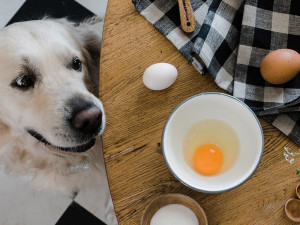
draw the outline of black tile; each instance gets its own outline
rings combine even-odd
[[[166,15],[177,27],[180,26],[181,23],[179,13],[179,8],[178,4],[175,4],[166,14]]]
[[[292,49],[298,52],[299,54],[300,52],[300,37],[297,35],[288,34],[288,37],[287,48]]]
[[[241,29],[243,17],[243,13],[239,11],[237,11],[236,16],[235,14],[234,18],[232,22],[232,24],[239,32]],[[242,5],[243,7],[243,4]]]
[[[27,0],[12,18],[7,25],[17,22],[23,21],[40,19],[44,17],[45,15],[56,18],[67,17],[71,20],[79,21],[85,18],[93,16],[94,14],[78,3],[73,0]]]
[[[245,99],[244,102],[246,104],[250,107],[251,107],[251,108],[254,112],[258,112],[262,110],[263,109],[264,103],[260,101],[252,101],[254,100]]]
[[[288,137],[290,137],[299,147],[300,143],[299,139],[300,133],[300,125],[299,123],[295,123],[297,124],[295,125],[290,133],[289,135],[288,133]],[[298,116],[300,115],[298,114],[294,113]]]
[[[278,115],[274,114],[276,115],[272,115],[264,116],[263,117],[267,122],[272,123],[274,122]]]
[[[274,0],[264,0],[260,1],[257,1],[257,7],[260,8],[267,10],[272,10],[273,8]]]
[[[259,67],[249,66],[248,65],[247,74],[247,78],[246,83],[252,85],[263,87],[265,86],[265,81],[262,77],[260,73],[260,69]]]
[[[70,205],[56,224],[57,225],[105,225],[105,223],[104,223],[85,209],[82,207],[77,203],[73,201],[71,205]]]
[[[226,61],[232,53],[233,51],[228,44],[227,41],[223,41],[215,53],[215,56],[218,61],[221,65],[224,65]]]
[[[299,124],[300,120],[299,121],[300,117],[299,119],[299,113],[297,112],[287,112],[286,114],[294,121]],[[300,136],[299,134],[298,138]]]
[[[203,24],[201,27],[199,34],[198,34],[201,39],[206,40],[207,37],[210,31],[211,27],[211,26],[207,24]]]
[[[256,47],[266,49],[270,49],[271,41],[271,31],[258,28],[255,28],[254,34],[253,47]]]
[[[300,73],[300,71],[293,79],[288,82],[284,84],[284,88],[291,88],[298,89],[300,86],[300,76],[299,78]]]
[[[300,17],[300,1],[298,0],[293,0],[291,1],[290,14],[296,15],[299,15]]]
[[[215,78],[217,78],[215,77],[219,74],[218,73],[222,67],[222,66],[218,60],[217,61],[216,57],[213,57],[210,62],[208,68],[208,69],[210,72],[212,77]]]
[[[211,11],[215,13],[219,8],[219,4],[220,5],[222,1],[213,1],[210,6],[209,9],[209,11]]]

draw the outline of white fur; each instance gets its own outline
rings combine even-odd
[[[97,17],[76,26],[64,19],[57,20],[47,19],[17,23],[0,30],[0,160],[5,166],[7,171],[26,177],[38,188],[49,188],[60,191],[71,196],[77,191],[101,177],[100,173],[105,173],[102,156],[101,144],[97,143],[93,148],[83,153],[67,153],[39,142],[25,130],[31,128],[39,132],[53,145],[64,147],[71,147],[81,144],[71,135],[62,122],[63,112],[66,100],[74,95],[79,95],[86,99],[91,101],[104,112],[101,101],[91,93],[97,94],[98,86],[97,80],[98,76],[99,51],[101,38],[102,25],[103,21]],[[24,58],[40,72],[41,81],[33,90],[24,92],[18,90],[10,85],[20,71]],[[84,64],[82,72],[67,69],[64,63],[74,56],[78,56]],[[88,169],[80,168],[88,164]],[[103,123],[105,123],[105,116],[103,112]]]

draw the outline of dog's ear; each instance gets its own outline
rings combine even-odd
[[[96,17],[89,18],[78,24],[70,22],[65,19],[58,19],[57,21],[62,24],[67,26],[72,34],[73,37],[77,39],[80,44],[82,51],[84,58],[85,56],[86,65],[88,70],[88,74],[85,78],[85,82],[88,89],[97,97],[99,93],[99,70],[100,56],[101,38],[102,40],[103,23],[104,19],[98,16],[94,16]]]
[[[102,37],[103,25],[103,18],[101,17],[96,16],[85,20],[74,27],[76,31],[79,36],[80,40],[82,43],[82,47],[86,50],[87,50],[89,55],[91,56],[93,60],[99,60],[97,61],[99,64],[100,53],[101,41]]]
[[[101,43],[103,27],[103,18],[99,17],[93,17],[81,23],[75,28],[80,35],[83,50],[83,54],[86,60],[89,74],[85,79],[86,84],[88,88],[94,95],[98,97],[99,93],[99,75],[100,53]]]

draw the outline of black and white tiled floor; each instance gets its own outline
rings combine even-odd
[[[0,165],[0,225],[81,225],[112,225],[116,224],[115,214],[111,213],[107,213],[107,204],[111,204],[110,197],[105,195],[108,191],[108,185],[105,177],[99,181],[97,185],[80,192],[74,200],[58,193],[52,193],[48,191],[37,191],[19,177],[9,176],[5,174],[3,166]],[[81,19],[93,15],[105,15],[107,0],[0,0],[0,29],[9,24],[19,21],[38,19],[46,15],[57,18],[66,16],[74,20]],[[98,191],[103,189],[107,191]]]

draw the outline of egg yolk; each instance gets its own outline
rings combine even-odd
[[[223,154],[221,150],[215,145],[211,144],[206,144],[197,148],[193,156],[193,168],[199,173],[203,175],[213,175],[217,173],[220,169],[223,163]]]

